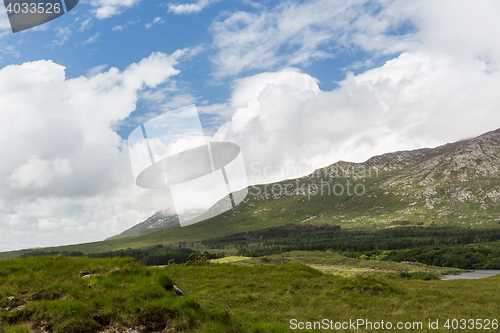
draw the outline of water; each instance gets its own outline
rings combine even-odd
[[[473,270],[475,271],[464,272],[466,273],[461,273],[457,275],[446,275],[440,276],[440,279],[443,280],[465,279],[477,279],[489,277],[498,275],[500,274],[500,270]]]

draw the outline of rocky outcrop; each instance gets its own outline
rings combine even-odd
[[[121,234],[108,238],[108,240],[141,235],[160,230],[174,226],[179,225],[179,221],[176,214],[171,214],[162,212],[158,212],[144,221],[121,233]]]

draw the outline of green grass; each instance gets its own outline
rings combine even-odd
[[[254,258],[249,257],[237,256],[230,256],[226,257],[217,259],[212,259],[211,262],[214,263],[229,263],[241,261],[245,261]]]
[[[98,259],[55,257],[39,257],[0,262],[0,306],[3,310],[0,315],[2,325],[12,325],[29,324],[55,332],[67,333],[82,332],[96,332],[111,325],[118,327],[136,327],[146,331],[157,331],[165,328],[188,329],[204,325],[206,321],[225,330],[231,330],[231,324],[218,319],[219,312],[224,310],[216,307],[202,309],[192,297],[185,298],[174,296],[171,286],[172,282],[164,270],[157,268],[148,268],[131,259]],[[21,305],[25,305],[23,309],[11,311]],[[182,289],[182,282],[175,282]],[[22,329],[18,327],[9,330]]]
[[[365,260],[350,258],[335,252],[327,251],[293,251],[290,252],[255,258],[243,257],[230,257],[213,260],[220,263],[228,263],[238,266],[247,266],[265,264],[300,263],[326,273],[338,276],[351,277],[359,276],[364,277],[380,277],[396,279],[412,278],[429,279],[437,279],[439,275],[452,274],[466,271],[461,269],[439,267],[416,263],[401,263],[389,261]]]
[[[370,320],[411,321],[426,321],[430,319],[459,318],[497,318],[497,312],[494,308],[500,296],[491,294],[499,290],[500,278],[493,278],[480,281],[426,281],[393,281],[385,279],[359,276],[348,278],[329,275],[296,263],[275,265],[242,266],[226,265],[219,267],[166,267],[165,269],[174,279],[182,280],[188,293],[200,301],[201,306],[212,306],[216,304],[224,304],[228,307],[231,318],[242,325],[238,328],[244,332],[289,332],[289,320],[295,318],[300,321],[314,321],[329,318],[333,320],[344,321],[350,318],[365,318]]]
[[[106,329],[135,328],[143,332],[161,331],[166,328],[177,331],[192,332],[290,332],[290,320],[294,318],[300,321],[319,321],[326,318],[337,321],[361,318],[373,321],[423,321],[451,318],[498,318],[497,306],[500,302],[500,277],[476,280],[433,281],[411,280],[400,281],[368,276],[343,277],[325,273],[292,260],[281,264],[260,264],[253,265],[215,264],[198,266],[172,265],[160,267],[145,267],[130,259],[101,259],[49,257],[0,261],[0,332],[28,332],[28,326],[44,327],[53,332],[98,332]],[[294,259],[313,265],[363,265],[362,262],[330,253],[298,253],[282,254],[281,259]],[[170,289],[172,282],[179,286],[188,297],[176,297]],[[25,305],[23,309],[11,312],[4,309]]]

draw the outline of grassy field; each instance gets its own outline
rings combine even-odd
[[[420,278],[437,279],[438,275],[453,274],[466,271],[461,269],[439,267],[410,262],[400,263],[390,261],[364,260],[349,258],[340,254],[330,251],[325,252],[321,251],[294,251],[290,252],[255,258],[235,256],[211,260],[212,262],[219,263],[230,263],[236,266],[252,266],[262,264],[271,264],[300,263],[331,275],[349,277],[361,276],[362,277],[380,277],[403,280],[405,276],[409,278],[413,277]]]
[[[439,268],[421,266],[408,268],[404,264],[384,263],[388,266],[369,266],[375,264],[326,252],[291,252],[267,257],[263,260],[252,258],[227,264],[190,265],[173,265],[158,267],[146,267],[130,259],[102,259],[45,257],[0,261],[0,333],[29,332],[30,328],[39,327],[52,332],[119,332],[131,327],[144,332],[291,332],[290,320],[295,319],[299,322],[312,322],[326,319],[338,322],[361,319],[377,322],[422,322],[422,329],[406,331],[427,331],[428,320],[439,321],[440,329],[431,331],[449,331],[443,327],[446,319],[499,319],[497,306],[500,302],[500,277],[477,280],[431,281],[419,280],[395,280],[376,275],[377,271],[400,271],[423,270],[436,273]],[[185,292],[186,297],[176,297],[170,287],[173,282]],[[337,274],[342,266],[346,273]],[[363,333],[372,330],[360,328]],[[310,329],[302,332],[319,331]]]

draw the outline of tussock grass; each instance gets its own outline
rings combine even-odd
[[[498,318],[497,306],[500,302],[500,277],[477,280],[432,281],[414,280],[397,281],[384,278],[366,276],[344,277],[331,275],[297,262],[284,262],[280,264],[258,263],[249,266],[232,264],[172,265],[160,267],[145,267],[134,260],[125,258],[102,259],[53,257],[34,257],[0,262],[0,333],[28,332],[28,327],[36,326],[45,328],[48,332],[67,333],[87,333],[101,332],[105,329],[135,328],[141,332],[252,332],[290,332],[290,320],[294,318],[302,322],[323,320],[344,321],[361,318],[373,321],[421,321],[425,324],[429,320],[455,318]],[[329,263],[354,259],[339,257],[335,254],[295,253],[289,257],[302,258],[310,263]],[[175,297],[170,287],[174,283],[182,289],[187,297]],[[11,312],[5,309],[24,305],[23,309]]]
[[[209,317],[211,312],[201,308],[197,302],[190,298],[181,298],[174,295],[172,289],[173,280],[160,268],[148,268],[130,258],[98,259],[59,257],[35,257],[0,262],[0,306],[3,310],[0,314],[0,320],[5,332],[24,332],[22,326],[10,326],[29,323],[53,332],[68,333],[89,333],[96,332],[112,324],[119,327],[136,327],[146,331],[160,331],[166,328],[187,329],[197,326]],[[10,311],[23,304],[23,310]],[[231,325],[221,322],[217,323],[227,328]],[[177,283],[181,289],[183,283]]]
[[[427,325],[428,319],[465,318],[498,318],[497,304],[500,300],[500,277],[477,280],[432,281],[414,280],[397,281],[388,279],[362,276],[348,277],[333,276],[298,263],[270,264],[263,263],[255,266],[242,266],[223,264],[206,267],[165,266],[165,271],[176,280],[182,281],[186,292],[198,301],[202,307],[220,305],[228,306],[230,318],[239,324],[237,332],[291,332],[290,319],[294,318],[300,321],[320,321],[326,318],[335,321],[347,321],[360,318],[376,321],[421,321]],[[448,330],[436,330],[443,332]]]

